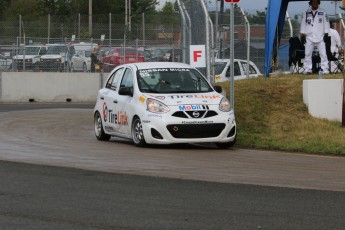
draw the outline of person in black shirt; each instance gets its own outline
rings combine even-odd
[[[96,47],[94,48],[92,53],[91,54],[91,72],[95,72],[96,66],[96,65],[100,65],[100,62],[97,57],[98,52],[102,46],[102,44],[99,44],[98,47]]]

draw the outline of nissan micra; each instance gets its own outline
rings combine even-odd
[[[113,136],[132,139],[135,145],[141,147],[150,144],[195,143],[214,143],[220,148],[229,148],[236,142],[236,125],[234,112],[228,99],[221,94],[221,86],[211,86],[201,73],[196,69],[189,65],[181,63],[161,62],[145,62],[120,65],[110,73],[103,88],[99,90],[94,111],[94,129],[97,140],[108,140]]]

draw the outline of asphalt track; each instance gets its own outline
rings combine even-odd
[[[186,179],[215,182],[248,184],[322,190],[345,191],[345,157],[312,155],[305,154],[241,149],[235,149],[221,150],[212,145],[183,145],[151,146],[147,148],[137,148],[129,140],[113,138],[108,142],[97,141],[94,135],[93,126],[93,115],[89,105],[74,105],[74,108],[58,108],[27,110],[14,110],[0,113],[0,159],[2,160],[68,167],[107,172]]]
[[[92,105],[82,104],[0,104],[0,229],[208,229],[345,229],[345,158],[343,157],[232,148],[227,150],[221,150],[212,145],[183,145],[151,146],[147,148],[137,148],[128,140],[113,138],[108,142],[97,141],[93,132],[93,122]]]

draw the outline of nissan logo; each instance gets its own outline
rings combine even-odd
[[[198,118],[200,115],[201,114],[197,111],[194,111],[193,113],[193,117]]]

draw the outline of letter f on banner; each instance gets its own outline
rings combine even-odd
[[[205,45],[191,45],[190,48],[190,65],[197,68],[198,67],[206,67],[206,58]]]
[[[194,62],[197,62],[199,57],[202,57],[201,53],[202,55],[202,51],[200,50],[196,50],[192,53],[194,53]]]

